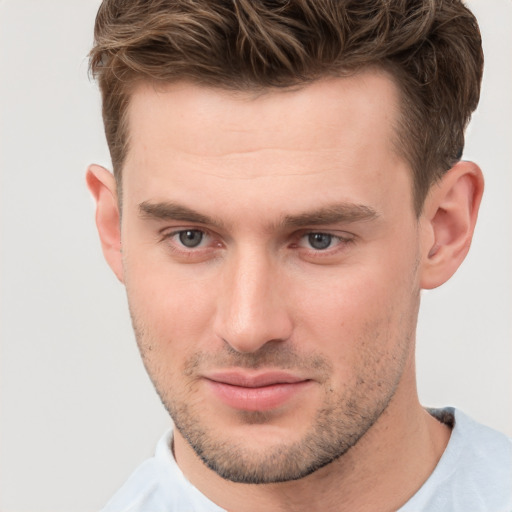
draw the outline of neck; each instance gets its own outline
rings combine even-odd
[[[175,432],[174,448],[177,461],[188,480],[211,500],[229,512],[257,512],[262,510],[285,511],[317,510],[343,512],[379,511],[384,512],[396,510],[408,501],[430,476],[446,447],[450,436],[449,428],[430,416],[419,404],[413,375],[412,382],[402,382],[392,400],[379,419],[347,453],[335,461],[306,477],[299,480],[274,484],[255,485],[234,483],[223,479],[204,465],[179,432]]]

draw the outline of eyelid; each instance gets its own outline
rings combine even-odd
[[[334,239],[340,240],[341,242],[345,242],[356,239],[355,235],[348,232],[328,229],[308,229],[306,230],[301,230],[297,235],[297,240],[301,240],[311,235],[319,234],[323,235],[330,236]]]
[[[341,232],[334,230],[324,229],[309,229],[307,230],[301,230],[297,235],[296,242],[292,245],[301,252],[304,258],[319,262],[329,262],[329,258],[334,258],[340,256],[347,250],[350,245],[355,243],[357,239],[356,235],[346,232]],[[331,246],[330,246],[325,249],[317,249],[303,245],[301,245],[301,241],[305,239],[312,234],[322,234],[331,236],[338,242]]]
[[[180,226],[167,226],[159,231],[159,242],[165,244],[168,250],[178,258],[191,263],[203,261],[205,258],[209,258],[221,248],[224,246],[221,236],[210,230],[201,226],[190,226],[182,225]],[[187,247],[177,239],[180,234],[187,231],[197,231],[203,233],[203,238],[198,246],[194,247]]]
[[[192,225],[182,224],[177,224],[175,225],[167,225],[159,229],[158,232],[159,235],[166,236],[177,233],[185,231],[199,231],[207,233],[209,230],[201,226],[190,224]]]
[[[159,230],[158,234],[161,242],[165,243],[170,251],[175,254],[177,258],[183,258],[191,263],[201,261],[205,258],[211,258],[218,249],[225,247],[225,243],[222,237],[218,234],[208,229],[201,226],[179,225],[181,226],[167,226]],[[303,229],[292,234],[292,242],[287,248],[297,250],[303,259],[314,261],[328,263],[330,258],[335,258],[339,256],[347,250],[348,246],[356,242],[358,237],[352,233],[344,231],[339,231],[335,229]],[[334,244],[324,249],[316,249],[301,242],[312,234],[322,234],[327,235],[333,238]],[[204,237],[199,246],[195,247],[188,247],[182,244],[177,238],[180,234],[187,231],[197,231],[202,233]]]
[[[178,236],[182,233],[189,231],[196,231],[202,233],[203,237],[207,239],[211,237],[209,231],[203,228],[195,227],[181,227],[177,228],[164,228],[158,232],[160,236],[161,236],[162,240],[168,240]]]

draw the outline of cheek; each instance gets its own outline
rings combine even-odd
[[[213,312],[205,293],[198,295],[196,287],[173,276],[164,275],[160,272],[140,272],[128,266],[126,288],[132,321],[138,345],[145,368],[162,400],[166,406],[186,399],[189,404],[198,400],[193,383],[183,379],[183,374],[188,360],[196,354],[200,346],[212,346],[212,341],[208,334],[208,324]]]
[[[373,290],[340,296],[317,310],[311,309],[311,319],[315,318],[305,329],[302,338],[316,343],[312,350],[318,351],[331,362],[333,368],[331,386],[341,396],[356,396],[361,403],[372,398],[385,397],[395,389],[401,379],[411,359],[414,343],[414,319],[418,308],[411,295],[405,303],[401,300],[394,302],[395,297],[383,296],[374,288]]]
[[[419,304],[419,292],[416,282],[414,258],[410,257],[407,264],[402,261],[388,264],[382,259],[371,265],[354,266],[349,269],[335,269],[334,274],[315,281],[315,286],[304,293],[301,310],[297,316],[302,333],[301,338],[307,340],[316,340],[316,348],[324,352],[348,373],[367,362],[388,359],[388,355],[406,350],[405,343],[409,344],[413,332]],[[404,272],[403,268],[408,268],[410,272]]]
[[[198,276],[194,276],[192,266],[185,270],[175,271],[171,265],[144,265],[142,258],[132,257],[133,265],[128,258],[125,263],[126,287],[131,314],[135,328],[142,332],[137,336],[140,344],[151,344],[151,351],[156,351],[159,357],[165,356],[169,351],[174,361],[177,354],[184,357],[197,349],[198,343],[207,342],[207,327],[215,312],[215,298],[211,284]]]

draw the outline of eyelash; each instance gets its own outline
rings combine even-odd
[[[294,244],[294,246],[299,246],[300,241],[304,240],[313,236],[329,237],[329,246],[321,249],[319,248],[313,248],[311,247],[308,249],[315,253],[328,253],[337,247],[341,245],[345,245],[353,241],[353,237],[344,236],[338,235],[332,233],[319,231],[307,231],[309,232],[302,233],[299,238],[299,243]],[[311,240],[308,240],[309,245],[311,245]],[[332,246],[330,243],[337,242]]]
[[[340,236],[342,235],[321,231],[303,231],[294,234],[294,240],[288,247],[295,249],[301,249],[307,252],[307,258],[321,258],[335,255],[344,250],[349,245],[355,242],[356,238],[354,235]],[[205,256],[213,251],[223,246],[222,242],[217,242],[215,247],[207,246],[203,248],[204,239],[208,237],[215,238],[215,236],[205,229],[193,228],[175,230],[162,234],[162,242],[168,242],[169,247],[173,252],[186,258],[193,258],[198,256],[199,251]],[[320,249],[301,247],[300,242],[313,235],[321,235],[330,237],[330,243],[336,241],[335,246],[330,245],[324,249]],[[199,246],[187,248],[183,243],[179,241],[179,236],[189,232],[197,232],[202,234],[202,238]]]
[[[204,239],[206,237],[214,237],[206,229],[189,228],[187,229],[177,229],[170,232],[161,232],[161,242],[165,242],[168,248],[177,256],[185,260],[189,259],[195,261],[207,258],[210,253],[218,248],[222,247],[222,243],[218,242],[216,247],[203,247]],[[202,234],[202,238],[199,246],[197,247],[188,248],[179,241],[179,236],[188,232],[198,232]],[[198,256],[202,256],[202,258],[198,258]]]

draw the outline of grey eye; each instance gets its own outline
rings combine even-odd
[[[329,234],[319,233],[310,233],[308,236],[308,241],[311,247],[317,250],[322,250],[326,249],[331,245],[333,236]]]
[[[185,247],[190,248],[195,248],[199,246],[203,240],[204,234],[202,231],[196,230],[187,230],[179,232],[179,240]]]

